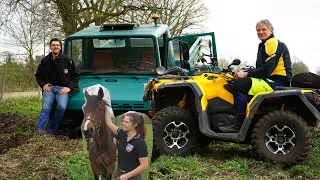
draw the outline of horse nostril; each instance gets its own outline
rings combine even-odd
[[[88,138],[92,138],[94,133],[94,130],[91,128],[87,129],[85,132],[84,130],[84,135],[88,140]]]
[[[94,130],[91,128],[87,130],[89,135],[93,135],[94,134]]]

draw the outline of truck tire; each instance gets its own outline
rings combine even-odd
[[[290,165],[296,164],[305,160],[312,149],[314,136],[312,131],[310,131],[310,128],[304,120],[299,116],[292,112],[288,111],[275,111],[267,114],[257,121],[253,129],[252,135],[253,149],[258,153],[259,157],[268,161],[275,161],[283,164]]]
[[[196,146],[196,142],[199,135],[199,131],[198,126],[196,121],[192,121],[192,117],[190,112],[187,109],[179,107],[172,106],[163,109],[153,116],[152,120],[154,144],[155,148],[159,150],[161,154],[180,155],[185,155],[193,152]]]

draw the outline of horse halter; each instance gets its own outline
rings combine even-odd
[[[101,126],[103,122],[102,123],[103,110],[101,107],[100,111],[101,110],[100,114],[98,118],[99,119],[96,119],[86,118],[86,121],[89,121],[93,123],[93,133],[91,135],[92,137],[90,138],[86,138],[86,140],[90,140],[91,143],[92,139],[95,135],[98,131],[99,132]],[[89,116],[91,114],[90,112]]]

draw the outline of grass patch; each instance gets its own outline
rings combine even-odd
[[[196,154],[185,156],[160,156],[150,167],[153,180],[172,179],[270,179],[320,179],[320,141],[318,132],[318,137],[315,142],[315,146],[312,152],[304,163],[290,167],[285,167],[279,164],[261,161],[257,158],[252,150],[251,146],[225,142],[214,142],[207,147],[197,150]],[[77,141],[77,143],[71,143],[72,140],[66,139],[60,139],[59,137],[47,135],[37,135],[28,140],[28,145],[10,149],[7,153],[0,156],[0,160],[5,166],[0,166],[5,171],[14,174],[11,179],[72,179],[76,180],[81,179],[93,179],[88,159],[86,157],[86,149],[81,146],[82,139]],[[35,121],[37,119],[41,108],[41,98],[32,98],[8,99],[0,102],[0,112],[17,112],[27,116],[31,116]],[[146,140],[149,154],[149,163],[150,161],[152,146],[152,128],[150,124],[146,126],[148,131]],[[15,133],[27,136],[30,131],[29,126],[26,122]],[[148,179],[148,171],[143,174],[143,179]],[[27,162],[20,166],[21,161]],[[51,141],[55,145],[49,145]],[[41,153],[45,155],[37,155]]]
[[[207,147],[201,149],[196,152],[198,153],[184,157],[178,156],[170,156],[162,155],[151,165],[151,171],[155,180],[166,179],[302,179],[320,179],[320,156],[318,151],[320,139],[317,139],[317,144],[313,152],[310,154],[308,159],[302,164],[290,167],[285,166],[271,162],[262,161],[255,157],[253,152],[250,146],[224,142],[215,142]]]
[[[89,161],[86,159],[84,154],[80,153],[79,153],[66,160],[69,173],[69,177],[71,180],[74,179],[74,180],[83,179],[89,180],[94,179],[92,174],[90,170]]]
[[[302,177],[306,178],[309,177],[310,171],[309,167],[305,165],[297,165],[292,167],[288,170],[288,173],[291,178],[292,177]]]
[[[42,102],[41,98],[37,97],[31,97],[27,98],[9,98],[2,101],[0,101],[0,112],[11,112],[18,113],[29,116],[33,119],[38,119],[39,114],[41,110],[41,106]]]

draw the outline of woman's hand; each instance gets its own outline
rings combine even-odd
[[[248,72],[238,71],[240,72],[236,72],[235,77],[239,78],[243,78],[247,77]]]
[[[128,180],[127,174],[124,174],[120,176],[119,179],[120,180]]]

